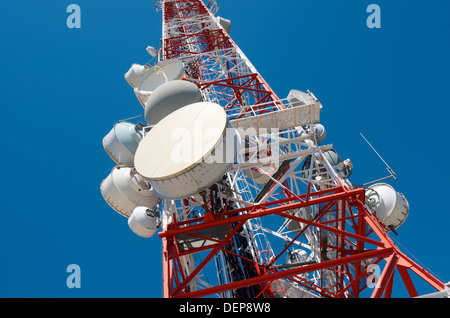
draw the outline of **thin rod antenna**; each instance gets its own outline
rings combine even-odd
[[[138,115],[136,116],[131,117],[124,119],[123,119],[118,122],[127,121],[133,119],[140,118],[138,117],[142,117],[145,115]]]
[[[395,173],[387,163],[382,157],[371,144],[360,131],[360,134],[362,137],[366,142],[372,149],[383,162],[386,165],[387,169],[391,175],[395,180],[397,180],[396,175]]]

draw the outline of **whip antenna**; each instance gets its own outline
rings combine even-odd
[[[395,173],[393,170],[382,157],[376,150],[363,134],[360,131],[360,134],[362,137],[366,142],[372,149],[382,161],[386,166],[386,168],[390,174],[390,176],[373,181],[365,184],[363,186],[377,182],[383,180],[393,177],[395,181],[397,178]]]

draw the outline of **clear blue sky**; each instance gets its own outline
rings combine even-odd
[[[125,218],[110,209],[101,196],[99,186],[114,165],[103,149],[102,140],[117,120],[142,114],[142,108],[123,76],[133,62],[146,63],[150,58],[144,49],[149,45],[158,46],[161,35],[161,15],[154,10],[153,0],[111,1],[40,1],[0,1],[0,94],[3,123],[0,127],[2,138],[2,183],[0,199],[2,218],[0,225],[0,297],[162,297],[161,244],[160,238],[143,239],[130,232]],[[358,134],[363,132],[399,176],[395,188],[406,196],[410,204],[410,215],[396,238],[406,249],[446,282],[450,280],[448,231],[450,215],[448,205],[450,172],[448,168],[450,103],[448,98],[450,66],[450,2],[445,0],[426,1],[422,0],[293,0],[289,1],[249,0],[218,0],[221,8],[218,14],[232,21],[231,35],[280,98],[286,97],[290,89],[311,90],[323,102],[322,121],[328,132],[327,142],[332,143],[342,158],[350,158],[354,165],[351,181],[358,184],[374,180],[387,174],[384,166]],[[71,2],[81,6],[82,29],[68,29],[66,8]],[[366,8],[371,2],[381,6],[381,29],[368,29]],[[81,289],[70,289],[66,287],[67,266],[74,263],[81,267]]]

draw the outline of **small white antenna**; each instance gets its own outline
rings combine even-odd
[[[390,176],[373,181],[365,184],[363,186],[387,179],[393,177],[395,181],[396,180],[397,180],[395,172],[392,169],[382,157],[370,143],[360,131],[360,134],[362,137],[377,155],[383,162],[386,166],[387,169],[390,174]]]

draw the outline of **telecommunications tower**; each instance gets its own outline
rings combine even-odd
[[[353,163],[348,159],[343,160],[325,140],[326,130],[320,123],[321,104],[313,93],[292,89],[287,97],[279,98],[230,36],[230,21],[216,15],[218,6],[215,0],[161,0],[154,3],[163,16],[161,46],[146,48],[153,60],[144,65],[134,64],[125,75],[143,109],[144,123],[134,122],[135,118],[118,121],[103,140],[104,148],[117,165],[101,185],[102,195],[113,209],[127,218],[130,228],[139,236],[150,237],[158,233],[162,243],[164,297],[202,297],[215,295],[224,298],[317,298],[395,297],[393,285],[402,283],[412,298],[423,294],[416,288],[412,278],[424,280],[436,290],[435,296],[449,296],[449,291],[446,285],[403,253],[388,235],[402,225],[409,212],[408,200],[390,185],[379,180],[363,186],[356,186],[349,180]]]

